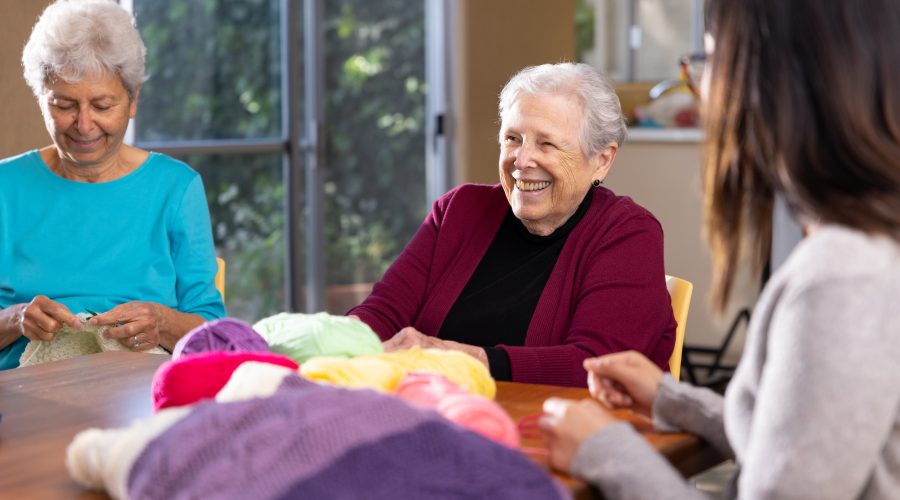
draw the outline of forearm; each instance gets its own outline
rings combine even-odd
[[[542,347],[518,346],[498,346],[508,354],[509,358],[513,382],[532,383],[579,387],[587,387],[587,376],[583,366],[584,360],[599,354],[574,345],[561,345]]]
[[[379,337],[383,341],[387,341],[393,337],[399,330],[403,328],[399,323],[395,323],[392,319],[380,313],[376,306],[374,308],[369,298],[366,302],[351,309],[346,313],[350,316],[354,316],[360,321],[368,325]]]
[[[622,422],[607,427],[591,435],[580,447],[570,466],[570,473],[587,481],[599,489],[605,498],[704,499],[708,498],[685,481],[678,472],[627,423]]]
[[[188,332],[206,321],[203,317],[196,314],[180,312],[158,304],[155,305],[159,308],[159,319],[160,345],[170,351],[174,348],[175,343]]]
[[[734,454],[726,436],[724,426],[724,400],[721,396],[708,389],[695,387],[685,383],[678,383],[669,375],[665,375],[661,381],[657,395],[653,403],[653,420],[655,429],[668,432],[685,431],[699,436],[708,442],[724,457],[733,458]]]
[[[0,349],[5,348],[22,336],[21,320],[22,310],[25,304],[17,304],[0,310]]]

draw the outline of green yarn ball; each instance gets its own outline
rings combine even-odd
[[[267,342],[273,352],[285,354],[300,365],[311,358],[319,356],[335,356],[348,358],[360,355],[381,354],[383,350],[381,341],[368,325],[360,321],[343,316],[337,316],[321,312],[313,314],[293,313],[280,313],[260,320],[253,327]]]

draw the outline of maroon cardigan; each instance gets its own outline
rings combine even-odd
[[[534,311],[523,346],[497,345],[509,355],[513,381],[585,387],[587,378],[581,362],[589,357],[631,349],[640,351],[665,370],[674,344],[675,323],[664,278],[663,235],[660,224],[649,212],[632,201],[601,187],[595,190],[588,212],[570,233]],[[499,184],[492,186],[467,184],[459,186],[439,198],[420,228],[365,301],[347,313],[357,315],[385,341],[407,325],[427,334],[436,336],[445,317],[474,272],[493,239],[509,207],[505,194]]]

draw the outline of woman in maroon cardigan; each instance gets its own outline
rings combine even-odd
[[[607,80],[588,65],[566,63],[525,68],[509,81],[500,95],[500,185],[461,185],[438,199],[417,233],[363,303],[347,312],[368,324],[385,342],[386,351],[416,346],[460,350],[484,362],[497,380],[578,386],[587,385],[582,360],[602,354],[632,349],[642,352],[664,369],[674,344],[675,324],[664,279],[663,236],[659,223],[647,210],[601,186],[626,135],[619,100]]]

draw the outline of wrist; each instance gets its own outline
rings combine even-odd
[[[24,335],[23,321],[24,311],[28,304],[16,304],[0,311],[0,349],[4,348]]]
[[[489,369],[490,367],[489,361],[486,350],[480,347],[473,346],[472,352],[471,354],[480,362]]]

